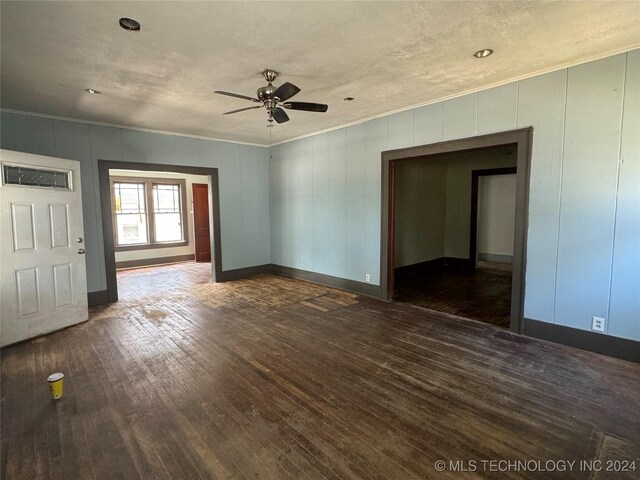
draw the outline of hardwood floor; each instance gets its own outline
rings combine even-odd
[[[209,284],[208,264],[187,264],[119,272],[120,303],[92,310],[89,322],[2,350],[1,372],[1,478],[106,479],[161,478],[184,479],[329,479],[526,478],[593,478],[591,471],[543,472],[482,470],[472,473],[436,472],[435,460],[583,460],[640,457],[640,365],[515,335],[502,329],[420,309],[402,303],[387,303],[303,282],[269,275],[223,284]],[[65,374],[65,397],[50,401],[46,376],[58,370]]]
[[[469,270],[456,266],[436,267],[425,269],[409,269],[397,271],[395,282],[395,301],[408,303],[436,311],[472,319],[506,328],[510,327],[511,289],[511,265],[486,262],[479,262],[477,270]]]

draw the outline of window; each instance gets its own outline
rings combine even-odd
[[[184,180],[158,179],[146,179],[131,177],[111,177],[112,189],[114,237],[116,250],[151,248],[186,245],[188,241],[186,228],[187,224],[185,211],[186,193]]]
[[[3,183],[6,185],[12,185],[41,187],[71,190],[70,185],[70,178],[71,172],[67,171],[43,169],[26,167],[14,165],[3,165]]]
[[[180,191],[180,185],[157,184],[153,184],[153,191],[154,209],[153,211],[155,219],[154,225],[155,231],[155,238],[157,242],[165,242],[178,241],[182,240],[182,221]]]
[[[116,245],[120,246],[125,245],[136,245],[148,243],[147,226],[147,218],[145,202],[145,183],[136,183],[114,182],[114,204],[115,215]]]

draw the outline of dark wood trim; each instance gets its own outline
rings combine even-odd
[[[386,248],[387,258],[392,259],[385,265],[386,271],[386,277],[382,273],[385,270],[381,267],[381,287],[382,296],[389,300],[393,299],[394,293],[393,288],[395,276],[395,214],[396,166],[395,162],[389,162],[387,169],[388,180],[387,184],[388,192],[387,196],[384,195],[384,187],[383,190],[383,198],[387,198],[386,207],[383,200],[382,217],[387,219],[388,225],[393,226],[388,231],[388,241]],[[387,278],[390,285],[385,288],[382,278]],[[385,170],[383,167],[383,175]]]
[[[524,324],[524,335],[585,350],[610,356],[637,363],[640,363],[640,342],[618,337],[608,335],[540,321],[526,318]]]
[[[271,273],[277,275],[298,279],[355,293],[379,299],[381,299],[380,287],[377,285],[341,278],[304,270],[271,264]]]
[[[433,158],[437,155],[466,151],[477,151],[506,146],[515,145],[517,150],[516,209],[511,309],[511,330],[519,333],[523,331],[524,293],[526,250],[526,233],[528,221],[529,183],[533,132],[533,127],[442,142],[433,144],[382,152],[381,199],[381,240],[380,253],[381,291],[384,299],[392,299],[394,291],[393,281],[394,241],[394,162],[417,157]]]
[[[446,266],[461,269],[470,269],[474,267],[468,259],[452,257],[440,257],[438,258],[400,267],[396,267],[394,270],[394,277],[400,275],[442,268]]]
[[[444,265],[446,266],[455,268],[463,270],[467,270],[475,268],[475,266],[470,260],[466,258],[448,257],[444,257]]]
[[[88,306],[91,307],[108,304],[109,303],[109,296],[107,290],[102,290],[100,291],[88,292]]]
[[[108,304],[118,300],[113,228],[113,221],[110,212],[112,203],[109,176],[109,169],[150,171],[163,172],[173,172],[200,175],[207,175],[209,179],[209,208],[212,248],[212,278],[214,282],[220,281],[222,269],[221,252],[221,247],[219,187],[218,168],[188,166],[103,160],[98,160],[98,168],[103,231],[106,278],[107,282]]]
[[[219,183],[218,168],[210,169],[212,172],[209,177],[209,208],[210,234],[212,241],[211,255],[212,273],[212,279],[214,282],[221,281],[222,275],[222,262],[221,239],[221,225]]]
[[[513,256],[511,255],[492,254],[484,253],[478,253],[477,258],[478,261],[484,261],[497,263],[512,264],[513,262]]]
[[[497,168],[472,170],[471,189],[470,233],[469,244],[469,259],[475,268],[477,264],[478,256],[477,247],[477,225],[478,205],[479,183],[479,177],[484,176],[498,175],[517,174],[517,167],[505,167],[503,168]]]
[[[224,282],[242,279],[251,277],[259,275],[267,274],[271,273],[272,264],[266,264],[262,265],[248,267],[231,270],[223,271],[220,281]]]
[[[445,264],[445,256],[437,258],[412,264],[396,267],[395,268],[394,276],[405,274],[442,268]]]
[[[157,265],[162,265],[183,262],[195,260],[195,254],[183,254],[185,255],[180,255],[164,257],[160,257],[141,259],[121,261],[116,263],[116,269],[129,268],[141,267]]]

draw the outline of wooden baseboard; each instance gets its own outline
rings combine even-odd
[[[492,254],[486,253],[478,253],[478,260],[483,261],[498,263],[513,264],[513,256],[511,255]]]
[[[426,271],[442,268],[445,264],[445,257],[441,257],[413,264],[401,266],[395,268],[395,275],[401,275]]]
[[[363,295],[380,299],[382,298],[381,293],[380,286],[362,282],[355,281],[304,270],[272,264],[271,269],[272,274],[284,276],[344,290]]]
[[[640,342],[632,340],[574,328],[525,318],[524,325],[524,335],[533,337],[569,346],[626,360],[640,364]]]
[[[221,273],[221,277],[220,281],[224,282],[242,279],[252,277],[258,275],[271,273],[271,264],[263,264],[263,265],[247,267],[238,269],[223,271]]]
[[[395,268],[395,275],[401,276],[403,275],[431,271],[445,267],[460,269],[468,269],[473,268],[473,263],[469,259],[450,257],[441,257],[422,262]]]
[[[132,260],[116,262],[116,269],[131,268],[159,265],[161,265],[195,260],[195,254],[186,254],[182,255],[165,257],[160,257],[145,259]]]
[[[100,291],[88,292],[88,306],[91,307],[108,304],[109,300],[108,291],[106,290],[102,290]]]
[[[294,268],[271,264],[262,265],[249,267],[226,271],[222,271],[222,280],[223,282],[243,279],[263,274],[273,274],[302,280],[314,283],[344,290],[376,298],[381,298],[380,291],[380,286],[341,278]]]
[[[465,258],[449,257],[444,257],[444,265],[451,268],[465,269],[475,269],[475,263],[469,259]]]

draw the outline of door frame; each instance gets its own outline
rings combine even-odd
[[[524,322],[524,297],[526,262],[526,247],[527,237],[530,169],[533,141],[533,127],[526,128],[406,148],[382,152],[381,199],[380,292],[383,299],[392,300],[394,291],[395,188],[395,166],[398,161],[423,156],[425,161],[441,155],[457,152],[492,149],[496,147],[515,146],[517,154],[516,195],[516,207],[510,328],[513,332],[522,333]]]
[[[107,303],[112,303],[118,300],[114,238],[113,232],[112,205],[109,170],[110,169],[182,173],[208,176],[209,194],[210,239],[212,243],[212,257],[211,266],[213,283],[222,281],[221,237],[220,224],[220,205],[218,168],[211,168],[179,165],[146,163],[137,163],[122,161],[98,160],[99,185],[103,231],[105,269],[107,285]]]
[[[194,253],[195,261],[199,263],[198,256],[198,231],[196,223],[197,214],[197,210],[200,208],[196,202],[195,198],[196,196],[196,190],[202,186],[207,187],[207,194],[208,196],[209,186],[210,185],[201,183],[192,183],[192,204],[193,214],[194,236]],[[211,230],[211,222],[209,221],[208,229],[210,234]],[[209,257],[211,257],[211,248],[209,252]]]
[[[506,167],[502,168],[478,169],[472,171],[471,196],[470,225],[470,245],[469,257],[472,268],[476,268],[478,260],[477,242],[478,223],[477,225],[478,207],[479,183],[479,177],[484,176],[500,175],[517,174],[517,167]]]

